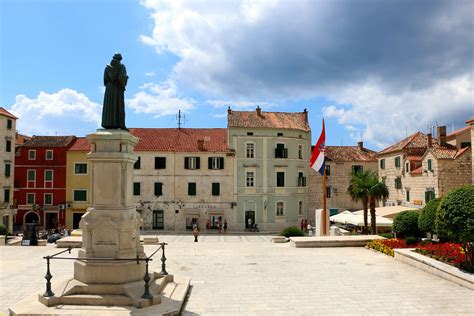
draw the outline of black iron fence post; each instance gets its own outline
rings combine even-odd
[[[166,270],[166,264],[165,249],[165,245],[167,245],[167,243],[163,243],[165,242],[161,243],[160,243],[162,250],[162,259],[161,257],[162,265],[162,269],[160,273],[162,275],[168,275],[168,272]]]
[[[145,260],[146,267],[146,271],[144,276],[145,286],[144,293],[141,297],[145,299],[149,299],[153,298],[149,291],[149,284],[150,278],[148,269],[149,261],[151,259],[147,258]]]
[[[47,260],[47,271],[45,277],[46,281],[47,279],[46,286],[46,292],[42,295],[45,297],[50,297],[54,296],[54,294],[51,289],[51,284],[50,279],[51,281],[52,276],[50,272],[50,261],[51,257],[49,256],[45,256],[47,257],[43,257]]]

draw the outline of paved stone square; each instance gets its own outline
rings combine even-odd
[[[271,236],[253,235],[202,235],[198,243],[192,242],[194,238],[190,235],[160,235],[160,241],[169,242],[166,253],[168,273],[191,276],[192,288],[183,315],[345,315],[349,314],[382,315],[471,315],[474,308],[474,293],[470,290],[397,261],[390,257],[364,248],[293,248],[288,244],[274,244],[270,242]],[[45,247],[0,247],[0,313],[7,314],[8,307],[25,295],[44,291],[45,262],[41,257],[59,250],[52,245]],[[73,262],[56,260],[52,265],[53,282],[61,279],[60,275],[71,276],[73,271]],[[154,260],[150,266],[160,272],[160,260]],[[146,252],[150,254],[157,246],[145,246]],[[78,254],[76,249],[71,256]]]

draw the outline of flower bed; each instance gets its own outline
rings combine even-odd
[[[419,253],[432,258],[446,263],[460,268],[464,268],[464,264],[466,261],[466,253],[462,250],[461,244],[453,243],[443,243],[437,244],[435,243],[431,243],[423,246],[419,246],[414,250]]]
[[[381,252],[385,254],[393,257],[394,253],[393,249],[402,248],[409,248],[413,246],[408,246],[405,241],[406,240],[393,238],[391,239],[376,240],[369,242],[366,246],[366,247]]]

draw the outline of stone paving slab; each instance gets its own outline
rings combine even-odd
[[[168,272],[191,277],[192,286],[190,295],[182,315],[194,316],[199,315],[471,315],[474,308],[474,292],[468,289],[395,260],[391,257],[363,248],[295,248],[287,244],[275,244],[270,242],[271,236],[265,236],[268,240],[253,238],[254,243],[245,238],[226,240],[228,236],[217,236],[222,238],[205,240],[194,243],[191,235],[159,235],[160,241],[169,242],[166,251]],[[26,295],[43,292],[45,268],[43,256],[57,251],[53,244],[46,247],[0,247],[0,313],[6,314],[9,306]],[[52,262],[53,283],[62,275],[72,275],[73,262]],[[150,269],[159,271],[161,262],[155,259],[150,265]],[[150,254],[156,247],[146,245],[145,250]]]

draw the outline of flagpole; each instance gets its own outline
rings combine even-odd
[[[322,212],[323,218],[323,234],[324,236],[327,235],[327,215],[326,196],[326,167],[324,163],[323,183],[323,214]]]

